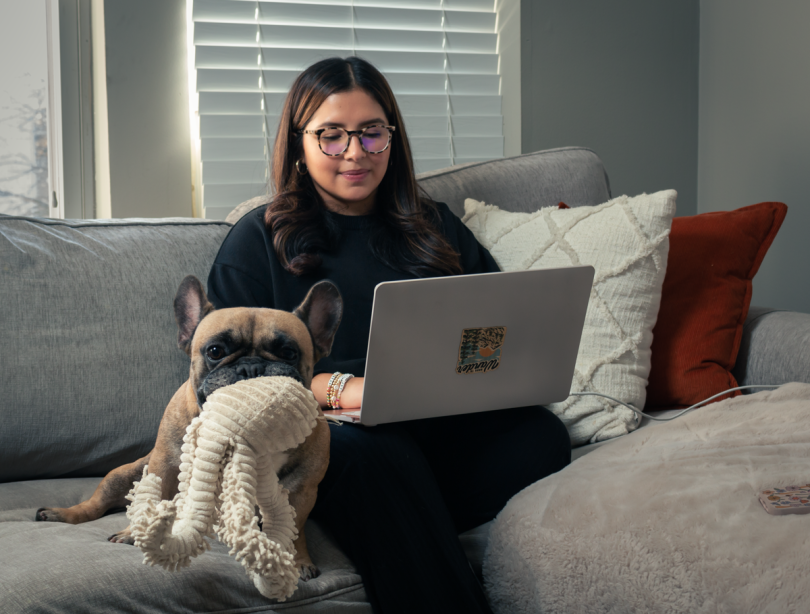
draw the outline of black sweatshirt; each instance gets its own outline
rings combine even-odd
[[[277,259],[270,232],[264,226],[264,205],[248,213],[233,227],[223,242],[208,278],[208,297],[216,308],[235,307],[262,307],[291,311],[301,304],[310,288],[318,281],[328,279],[338,287],[344,302],[343,317],[334,341],[331,354],[316,363],[314,374],[339,371],[360,376],[364,375],[374,289],[379,282],[411,279],[415,276],[388,267],[374,257],[369,248],[370,230],[375,221],[374,215],[346,216],[327,211],[341,229],[341,239],[335,251],[321,254],[322,264],[314,273],[296,276],[285,270]],[[472,233],[444,203],[438,203],[442,226],[441,230],[452,248],[460,255],[460,263],[465,274],[496,272],[499,268],[489,252],[479,244]]]

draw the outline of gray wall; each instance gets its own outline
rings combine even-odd
[[[810,97],[810,2],[802,0],[701,0],[700,105],[698,207],[700,212],[733,209],[763,201],[782,201],[789,206],[787,217],[754,281],[753,304],[810,313],[810,242],[807,237],[810,226]]]
[[[521,0],[522,146],[524,152],[572,145],[593,148],[605,163],[614,196],[671,189],[678,190],[678,215],[691,215],[697,212],[697,162],[699,3],[695,0]]]
[[[192,216],[191,150],[187,67],[186,0],[105,0],[106,58],[112,217],[147,217]]]

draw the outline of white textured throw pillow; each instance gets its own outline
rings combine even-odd
[[[657,318],[669,247],[669,236],[677,195],[673,189],[634,197],[621,196],[601,205],[561,209],[552,206],[532,213],[509,212],[471,199],[466,200],[463,221],[504,271],[550,268],[575,265],[591,265],[596,269],[572,386],[572,392],[600,392],[640,408],[644,406],[651,361],[652,331]],[[570,396],[566,401],[547,406],[567,425],[573,446],[624,435],[637,427],[635,413],[600,396]]]

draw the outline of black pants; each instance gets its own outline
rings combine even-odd
[[[332,535],[358,568],[375,614],[440,612],[444,614],[490,612],[482,587],[469,565],[457,535],[493,519],[513,495],[534,482],[565,467],[570,461],[570,440],[563,423],[544,407],[533,406],[521,408],[368,427],[356,425],[331,425],[331,460],[312,514]]]

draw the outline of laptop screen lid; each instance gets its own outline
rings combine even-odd
[[[595,271],[590,265],[559,268],[452,276],[380,283],[375,287],[360,422],[367,425],[559,402],[568,398]]]

